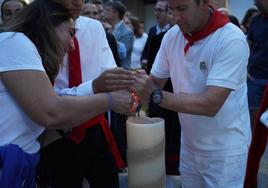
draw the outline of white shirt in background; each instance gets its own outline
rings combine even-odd
[[[142,33],[144,34],[139,38],[134,37],[136,38],[134,40],[133,47],[131,57],[131,67],[132,69],[136,69],[141,68],[140,57],[141,59],[142,52],[144,48],[145,44],[147,40],[148,36],[146,33]]]

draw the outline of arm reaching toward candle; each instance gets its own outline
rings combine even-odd
[[[188,93],[184,93],[180,92],[179,94],[174,94],[166,91],[162,91],[163,95],[163,100],[159,105],[164,108],[174,111],[183,113],[187,113],[197,115],[214,116],[219,110],[228,96],[231,90],[224,88],[212,86],[208,86],[205,92],[200,94]],[[145,104],[150,102],[152,93],[156,88],[162,88],[165,83],[167,79],[161,79],[156,77],[151,74],[150,77],[142,72],[138,72],[136,75],[136,83],[133,87],[136,93],[141,97],[141,101]]]
[[[200,115],[212,117],[216,115],[224,103],[226,99],[231,91],[231,90],[224,88],[209,86],[204,93],[197,94],[189,93],[183,93],[175,94],[168,92],[163,92],[163,100],[160,106],[177,112],[191,114],[196,115]]]
[[[144,104],[148,104],[150,101],[150,97],[152,93],[156,88],[160,88],[162,89],[165,84],[167,80],[168,79],[162,79],[154,78],[154,76],[152,75],[148,76],[145,70],[137,70],[135,76],[136,76],[135,83],[130,88],[141,98],[141,102]]]
[[[129,85],[133,84],[135,78],[134,77],[132,71],[121,68],[116,67],[116,68],[105,70],[99,77],[94,80],[93,80],[92,84],[94,93],[108,92],[122,89],[126,89],[130,86]]]
[[[12,95],[14,99],[18,104],[32,120],[44,127],[53,129],[62,128],[69,128],[74,127],[99,114],[111,109],[119,113],[125,114],[129,114],[132,103],[132,96],[128,91],[124,90],[114,92],[110,93],[112,97],[111,101],[105,94],[99,94],[87,96],[58,96],[54,91],[45,73],[38,71],[32,71],[11,71],[3,73],[0,73],[1,78],[4,84]]]

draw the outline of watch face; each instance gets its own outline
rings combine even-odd
[[[162,98],[161,94],[157,93],[159,94],[154,94],[152,99],[153,101],[153,103],[158,104],[161,102]]]
[[[163,95],[161,90],[160,89],[156,89],[152,92],[151,97],[151,103],[155,105],[159,105],[162,101],[163,99]]]

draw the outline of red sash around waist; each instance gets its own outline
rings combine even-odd
[[[97,116],[89,121],[77,127],[73,128],[69,138],[77,144],[78,144],[82,141],[85,136],[85,130],[94,126],[101,125],[101,127],[105,136],[107,143],[107,145],[109,149],[113,155],[115,159],[117,167],[120,168],[126,167],[125,166],[124,162],[121,157],[116,143],[112,133],[108,126],[108,123],[104,116],[104,114],[100,114],[102,115]]]

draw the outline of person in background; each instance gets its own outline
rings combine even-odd
[[[141,60],[141,64],[144,69],[146,69],[148,60],[148,54],[150,41],[152,37],[166,31],[170,28],[170,23],[169,25],[167,16],[168,8],[168,2],[165,0],[157,0],[157,2],[155,6],[154,14],[156,18],[157,21],[156,25],[152,26],[149,30],[148,36],[144,49],[142,53]]]
[[[261,104],[255,119],[254,126],[253,135],[251,144],[248,157],[247,168],[244,185],[244,188],[257,188],[259,184],[258,183],[258,182],[261,178],[258,177],[258,174],[262,168],[266,168],[266,165],[260,166],[261,159],[265,152],[267,153],[266,148],[267,143],[268,139],[268,126],[267,121],[268,119],[266,119],[266,123],[260,120],[262,120],[262,114],[266,111],[267,114],[268,110],[268,85],[266,85],[266,88],[262,99]],[[263,178],[267,177],[265,176],[265,174]],[[265,180],[267,183],[267,178]]]
[[[134,36],[133,32],[127,27],[123,21],[124,15],[127,9],[123,3],[119,1],[109,1],[105,3],[105,18],[108,23],[111,24],[112,28],[112,32],[114,36],[119,44],[118,46],[119,52],[119,56],[121,53],[120,54],[121,49],[126,52],[126,56],[122,55],[121,56],[121,66],[124,68],[129,69],[130,67],[131,57],[132,47],[133,49]]]
[[[255,0],[255,4],[258,9],[260,14],[256,15],[252,20],[247,33],[248,41],[251,48],[251,53],[249,61],[248,72],[248,96],[249,106],[251,114],[252,123],[253,137],[248,157],[247,171],[245,181],[244,188],[254,188],[258,186],[257,178],[260,165],[260,161],[262,156],[265,151],[265,148],[267,144],[267,140],[268,130],[260,120],[261,114],[267,109],[268,105],[268,50],[268,39],[267,35],[268,27],[268,0]]]
[[[60,96],[56,94],[52,86],[62,64],[63,57],[67,51],[74,48],[73,37],[75,33],[74,24],[74,19],[67,9],[56,3],[50,0],[36,0],[17,14],[11,23],[0,28],[0,104],[1,108],[0,113],[0,188],[22,187],[35,188],[35,173],[39,158],[39,153],[40,145],[36,138],[46,129],[53,129],[72,128],[97,115],[111,109],[121,113],[127,113],[131,106],[131,94],[127,91],[122,91],[98,94],[94,95],[81,97],[77,96]]]
[[[101,10],[103,10],[102,5],[102,4],[96,1],[90,0],[86,0],[84,5],[83,6],[81,11],[81,15],[84,16],[100,21],[103,25],[103,26],[105,25],[103,21],[105,21],[100,17],[102,17],[101,14],[103,14]],[[117,66],[120,67],[121,67],[120,61],[119,58],[117,44],[116,40],[112,33],[106,31],[106,36],[109,46],[111,49]],[[99,11],[98,9],[99,6]]]
[[[132,48],[131,59],[131,64],[130,68],[133,69],[140,69],[141,67],[140,58],[146,42],[148,36],[145,32],[144,34],[140,21],[137,17],[131,16],[125,16],[124,19],[125,24],[130,27],[133,31],[135,38],[134,36],[133,50]]]
[[[257,9],[253,8],[251,8],[247,10],[243,19],[242,20],[240,28],[241,28],[243,32],[247,35],[248,30],[250,26],[252,19],[259,13]]]
[[[21,10],[28,4],[23,0],[4,0],[1,5],[1,18],[3,22],[4,23],[6,24],[8,22],[14,17],[16,13],[19,13],[17,12]]]
[[[87,0],[86,0],[83,6],[81,11],[81,15],[87,17],[97,20],[100,20],[100,16],[98,12],[97,6],[96,5],[91,2],[93,1]]]
[[[229,15],[228,17],[231,23],[232,23],[238,27],[239,28],[240,28],[240,24],[238,19],[234,16],[233,15]]]
[[[249,146],[251,139],[250,121],[247,100],[247,66],[249,54],[249,49],[245,35],[239,28],[229,22],[228,17],[213,8],[208,0],[169,0],[170,6],[173,11],[177,24],[165,34],[151,71],[150,76],[141,71],[136,74],[136,81],[133,88],[144,104],[150,104],[178,112],[181,128],[180,174],[182,187],[187,188],[203,188],[207,187],[216,188],[222,187],[235,188],[243,188]],[[162,88],[170,76],[174,93],[163,91]]]
[[[92,4],[93,2],[96,6],[98,11],[99,16],[99,20],[103,23],[105,22],[105,18],[103,5],[103,1],[101,0],[92,0]]]
[[[142,33],[146,33],[148,35],[145,31],[144,24],[144,23],[141,19],[140,21]]]
[[[247,37],[251,52],[250,53],[248,68],[248,78],[247,82],[248,86],[248,100],[251,117],[252,126],[255,119],[255,113],[258,111],[265,87],[268,83],[268,39],[267,35],[268,27],[268,16],[267,18],[268,10],[268,0],[255,0],[255,4],[259,10],[260,14],[254,17],[247,32]]]

